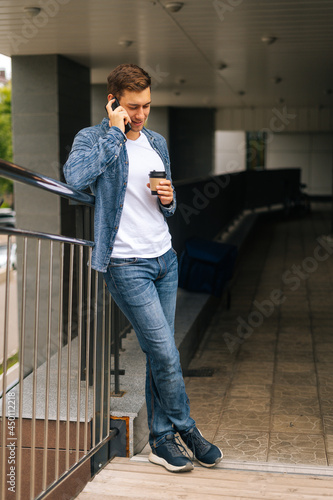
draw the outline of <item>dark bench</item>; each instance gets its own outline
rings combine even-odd
[[[230,289],[228,285],[233,275],[234,268],[238,252],[237,248],[235,245],[208,240],[194,237],[185,242],[185,249],[180,256],[179,265],[179,287],[194,292],[208,293],[216,297],[220,297],[225,289],[227,292],[227,307],[230,308],[231,296]]]

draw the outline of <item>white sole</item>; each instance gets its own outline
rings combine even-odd
[[[201,465],[205,467],[210,468],[216,466],[220,461],[221,463],[222,457],[223,459],[223,454],[222,450],[218,448],[221,454],[221,458],[220,456],[213,464],[210,464],[204,463],[200,461],[194,456],[193,458]],[[197,429],[201,436],[204,437],[199,429]]]
[[[205,467],[209,467],[208,468],[216,466],[219,462],[221,462],[223,457],[223,453],[221,449],[219,449],[219,450],[221,454],[221,458],[220,456],[213,464],[210,464],[204,463],[200,461],[195,457],[199,464]]]
[[[150,462],[160,465],[166,468],[168,471],[173,472],[185,472],[193,470],[194,466],[191,462],[189,462],[183,466],[174,466],[170,464],[164,459],[163,458],[156,455],[151,452],[148,458]]]

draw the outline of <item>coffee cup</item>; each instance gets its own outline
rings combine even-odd
[[[165,171],[156,171],[154,170],[149,173],[150,186],[151,192],[152,195],[156,195],[158,194],[156,188],[159,183],[161,179],[165,179],[166,178],[166,174]]]

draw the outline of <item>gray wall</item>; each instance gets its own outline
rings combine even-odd
[[[14,158],[15,163],[27,169],[58,179],[62,179],[62,165],[68,154],[74,136],[77,131],[90,123],[90,93],[89,70],[59,55],[46,55],[44,56],[13,56],[12,61],[12,110]],[[73,212],[67,202],[62,202],[58,196],[48,194],[46,191],[15,182],[15,204],[17,228],[57,234],[73,234],[75,220]],[[30,240],[28,248],[28,259],[26,321],[26,347],[25,372],[32,366],[32,358],[29,349],[33,342],[35,315],[36,240]],[[43,362],[45,349],[47,326],[47,305],[49,258],[50,242],[43,242],[41,256],[40,304],[38,338],[39,363]],[[53,290],[55,297],[59,297],[59,251],[55,244],[53,264]],[[52,307],[52,343],[56,342],[58,327],[58,300],[54,300]],[[18,237],[18,278],[20,291],[22,252],[22,240]]]

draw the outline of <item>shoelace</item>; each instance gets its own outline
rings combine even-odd
[[[186,443],[188,447],[195,456],[195,451],[200,454],[208,451],[207,448],[209,448],[208,444],[200,434],[195,431],[192,431],[194,432],[188,434],[187,443]]]
[[[170,452],[173,456],[177,456],[180,454],[184,455],[191,459],[186,449],[183,445],[179,440],[178,436],[175,436],[173,439],[165,441],[165,443],[167,446]]]

